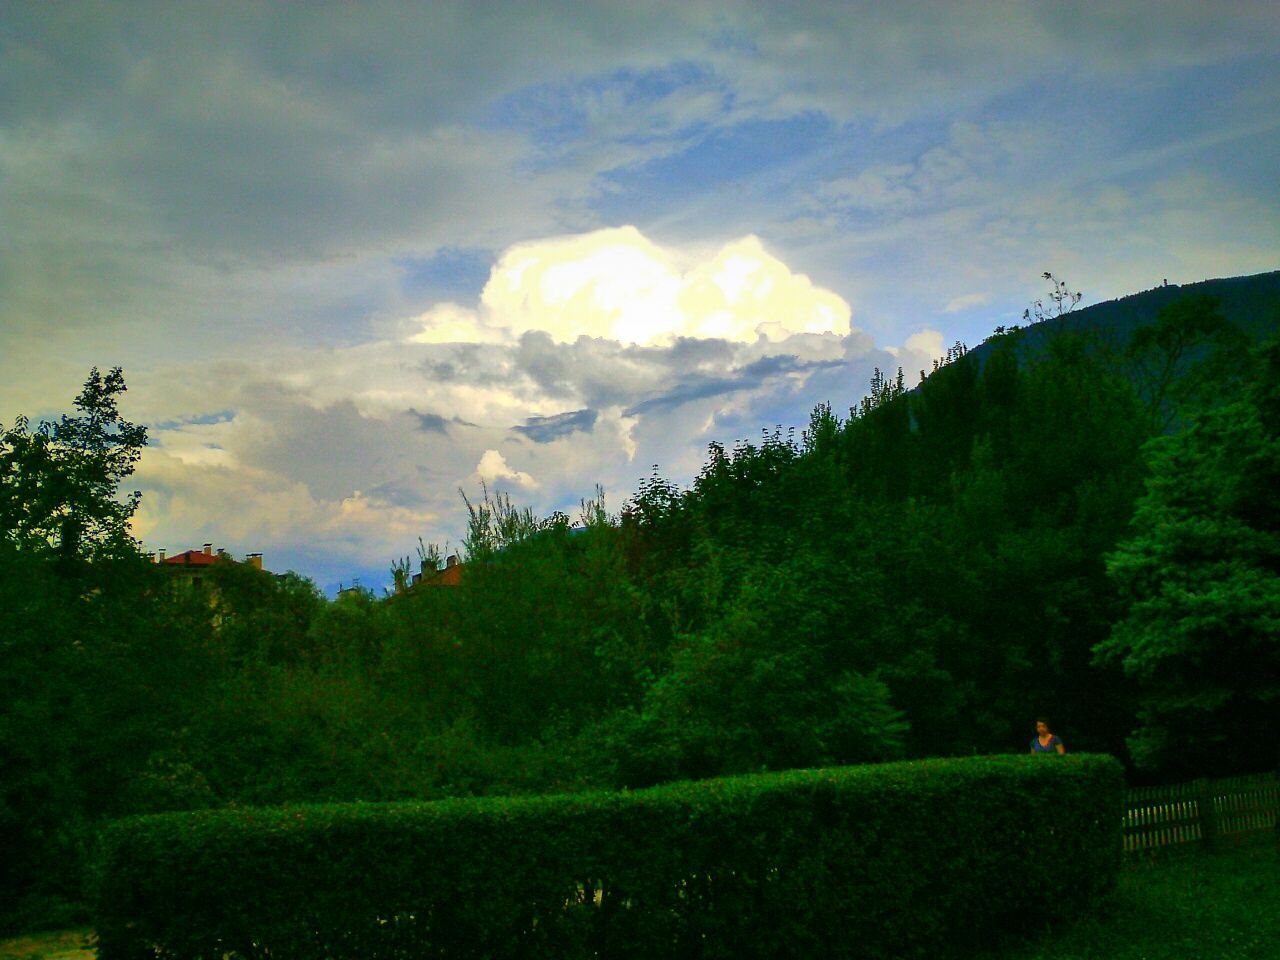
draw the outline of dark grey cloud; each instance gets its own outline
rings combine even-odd
[[[418,420],[420,430],[427,432],[434,432],[447,435],[447,419],[438,414],[422,413],[412,408],[408,412]]]
[[[512,427],[514,432],[522,434],[536,443],[547,443],[579,431],[589,432],[593,429],[598,417],[598,412],[588,408],[547,417],[532,417],[527,419],[524,425]]]
[[[580,399],[588,411],[620,406],[626,416],[670,410],[688,402],[754,388],[793,374],[810,375],[844,366],[844,359],[808,359],[785,353],[759,355],[760,345],[737,344],[723,339],[678,338],[668,346],[629,345],[597,338],[581,337],[571,343],[559,343],[540,330],[525,332],[511,355],[511,363],[547,397]]]
[[[449,424],[470,427],[475,427],[476,425],[457,416],[447,418],[439,414],[427,412],[421,412],[414,408],[410,408],[408,413],[418,421],[418,429],[423,432],[432,433],[432,432],[447,436]]]
[[[789,373],[842,366],[845,361],[839,360],[802,360],[794,355],[776,354],[762,357],[748,364],[741,369],[741,378],[748,380],[762,380]]]
[[[529,331],[521,336],[514,358],[516,364],[543,392],[552,397],[566,397],[572,394],[574,384],[581,379],[581,371],[576,344],[570,345],[557,344],[545,331]]]
[[[642,346],[583,336],[571,343],[558,343],[543,331],[530,331],[523,334],[512,358],[514,365],[545,394],[552,397],[580,397],[589,408],[633,405],[637,397],[662,391],[691,377],[701,383],[706,383],[739,365],[743,346],[723,339],[678,338],[670,346]]]
[[[262,380],[248,385],[239,392],[238,428],[222,442],[239,463],[303,484],[314,496],[337,502],[359,490],[367,493],[377,487],[426,490],[417,466],[439,462],[453,445],[422,431],[419,417],[410,413],[386,419],[364,415],[350,399],[321,406],[314,406],[292,388]]]
[[[660,61],[700,47],[698,19],[633,8],[569,10],[554,2],[489,14],[481,4],[440,2],[420,6],[376,2],[359,8],[274,5],[244,7],[231,17],[200,4],[5,5],[0,19],[0,126],[15,134],[11,156],[22,164],[13,187],[43,200],[77,193],[84,219],[139,244],[161,242],[199,260],[240,264],[262,258],[319,260],[376,250],[420,256],[445,247],[494,248],[556,226],[560,215],[544,191],[519,188],[509,173],[529,149],[530,136],[483,115],[506,94],[559,78],[614,71],[620,64]]]
[[[687,382],[661,395],[644,400],[629,407],[623,412],[627,417],[663,412],[690,402],[746,389],[757,384],[738,378],[692,378]]]
[[[514,348],[498,345],[484,345],[472,343],[431,344],[427,349],[427,355],[417,366],[430,383],[450,385],[460,384],[476,387],[502,386],[511,384],[514,369],[513,358]]]
[[[443,383],[453,383],[466,379],[466,371],[464,365],[453,359],[438,359],[430,358],[422,362],[422,369],[431,380]]]
[[[719,365],[731,362],[734,349],[730,342],[721,338],[703,339],[679,337],[665,351],[652,348],[640,348],[659,356],[660,360],[676,368],[683,369],[710,364]]]
[[[673,389],[634,404],[624,411],[626,416],[659,413],[698,400],[760,387],[781,376],[797,372],[839,368],[847,365],[845,360],[805,361],[790,355],[773,355],[760,358],[742,367],[731,376],[719,377],[690,376]]]

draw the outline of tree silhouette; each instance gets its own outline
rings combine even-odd
[[[146,428],[125,420],[119,413],[118,398],[127,390],[121,369],[113,368],[105,377],[94,367],[75,401],[76,415],[62,415],[56,422],[42,421],[33,431],[26,417],[19,417],[14,425],[0,436],[0,535],[21,549],[52,550],[65,562],[135,547],[127,528],[142,496],[137,490],[120,500],[119,485],[133,472],[146,443]]]

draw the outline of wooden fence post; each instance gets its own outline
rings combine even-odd
[[[1212,780],[1201,778],[1195,781],[1195,790],[1202,840],[1206,849],[1212,850],[1217,848],[1219,836],[1217,817],[1214,802],[1214,793]]]

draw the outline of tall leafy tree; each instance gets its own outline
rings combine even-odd
[[[122,418],[117,399],[127,390],[121,369],[114,368],[104,376],[94,367],[74,403],[77,412],[52,422],[44,420],[33,429],[23,416],[0,436],[0,536],[25,549],[53,550],[65,563],[133,546],[127,528],[141,497],[137,490],[120,499],[120,483],[132,474],[146,442],[146,429]]]
[[[1108,558],[1108,571],[1127,600],[1127,612],[1096,651],[1101,662],[1117,663],[1141,685],[1140,727],[1129,742],[1138,764],[1208,771],[1216,767],[1275,763],[1274,731],[1280,726],[1280,504],[1274,494],[1280,487],[1280,341],[1273,340],[1258,352],[1251,386],[1243,398],[1200,414],[1184,431],[1152,441],[1147,450],[1151,476],[1133,519],[1133,535]]]
[[[120,484],[132,473],[146,441],[146,431],[121,417],[117,401],[126,388],[119,368],[104,375],[94,368],[74,402],[75,412],[34,426],[24,417],[0,434],[0,690],[0,850],[0,926],[36,912],[52,916],[80,898],[80,866],[96,820],[132,810],[127,794],[149,756],[182,728],[192,689],[205,674],[205,662],[186,631],[170,629],[169,610],[157,567],[141,558],[127,529],[140,494],[120,495]]]

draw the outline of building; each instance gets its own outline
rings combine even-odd
[[[195,589],[201,587],[210,567],[221,560],[237,563],[222,547],[215,551],[212,543],[205,543],[200,550],[193,549],[168,557],[165,549],[159,549],[155,555],[156,562],[164,566],[171,575],[182,579]],[[258,570],[262,569],[262,553],[249,553],[242,562]]]
[[[439,587],[439,586],[450,587],[458,586],[461,582],[463,566],[456,555],[448,555],[444,569],[430,570],[425,569],[421,572],[413,574],[412,579],[405,589],[412,590],[420,586]]]

